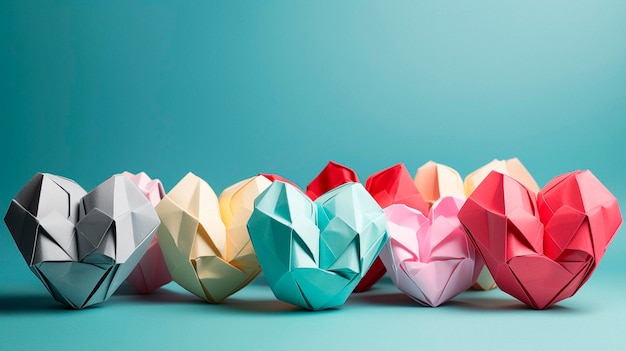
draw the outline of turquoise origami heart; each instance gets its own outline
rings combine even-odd
[[[256,198],[254,212],[248,222],[248,228],[253,245],[267,281],[276,297],[280,300],[312,310],[319,310],[342,305],[367,271],[388,239],[385,214],[368,192],[358,183],[347,183],[322,195],[314,202],[298,189],[289,184],[277,181]]]

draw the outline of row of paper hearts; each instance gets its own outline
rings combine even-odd
[[[48,174],[37,174],[19,191],[4,219],[27,264],[55,299],[76,309],[107,300],[125,279],[141,293],[148,293],[173,280],[192,293],[216,304],[247,285],[262,272],[277,299],[313,310],[341,306],[353,291],[366,291],[388,271],[395,286],[422,305],[438,306],[471,287],[488,290],[496,286],[534,308],[543,309],[573,295],[591,276],[622,221],[616,198],[588,171],[577,171],[556,177],[541,190],[519,160],[495,160],[466,177],[465,182],[453,168],[430,162],[419,168],[414,180],[402,163],[369,176],[363,188],[353,170],[331,161],[304,191],[279,175],[261,174],[228,187],[218,198],[207,182],[189,172],[167,195],[160,181],[151,179],[144,173],[115,175],[88,193],[72,180]]]

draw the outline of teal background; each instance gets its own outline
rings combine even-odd
[[[495,158],[519,157],[541,185],[557,175],[576,169],[590,169],[622,202],[626,204],[626,26],[624,1],[271,1],[255,2],[233,1],[4,1],[0,2],[0,159],[3,165],[0,186],[0,207],[5,211],[12,197],[38,170],[71,177],[89,190],[117,171],[143,171],[162,180],[168,190],[190,170],[207,180],[218,193],[228,185],[260,172],[278,173],[303,186],[331,159],[353,167],[361,177],[402,161],[412,172],[429,159],[450,165],[464,175]],[[11,349],[58,348],[181,348],[195,349],[234,348],[318,349],[411,347],[462,347],[468,342],[486,349],[526,349],[532,345],[576,349],[624,347],[626,234],[620,230],[593,278],[576,296],[545,312],[530,311],[500,291],[463,293],[456,301],[437,309],[418,307],[386,281],[368,294],[351,298],[342,309],[318,313],[301,312],[275,300],[261,279],[219,306],[204,304],[172,283],[152,297],[141,298],[123,291],[104,305],[83,311],[66,311],[53,301],[28,270],[4,226],[0,230],[0,341]]]

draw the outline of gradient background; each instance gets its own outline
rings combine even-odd
[[[362,177],[401,161],[412,171],[430,159],[450,165],[464,175],[495,158],[519,157],[541,185],[560,173],[589,168],[621,201],[626,204],[626,1],[344,1],[340,3],[305,1],[132,1],[4,1],[0,2],[0,161],[4,164],[0,186],[0,206],[4,214],[13,196],[38,170],[70,177],[89,190],[116,172],[144,170],[170,188],[189,170],[206,179],[218,193],[228,185],[259,172],[278,173],[303,186],[331,159],[352,167]],[[0,342],[13,348],[110,348],[267,349],[422,348],[436,345],[459,348],[469,342],[482,348],[621,348],[626,342],[626,285],[623,272],[626,265],[626,234],[621,229],[591,281],[573,298],[548,311],[533,312],[500,291],[465,293],[448,305],[435,309],[418,307],[386,281],[370,293],[351,298],[342,309],[307,314],[275,300],[261,278],[220,306],[206,305],[173,284],[146,299],[122,292],[107,303],[84,311],[67,311],[54,302],[26,266],[4,225],[0,231]]]

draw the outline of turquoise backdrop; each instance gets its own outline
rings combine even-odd
[[[626,1],[132,1],[4,1],[0,2],[0,160],[3,165],[0,186],[0,207],[4,213],[15,193],[39,170],[72,178],[89,190],[116,172],[141,170],[163,181],[167,191],[190,170],[207,180],[216,191],[259,172],[278,173],[303,186],[331,159],[354,168],[363,180],[376,171],[402,161],[412,172],[429,159],[448,164],[464,175],[495,158],[519,157],[542,186],[554,176],[576,169],[590,169],[622,202],[626,203]],[[610,348],[625,344],[626,310],[625,294],[626,234],[621,229],[594,276],[578,295],[547,312],[528,311],[502,292],[461,294],[457,302],[437,309],[421,308],[400,294],[387,281],[369,294],[351,300],[341,309],[317,314],[297,312],[274,300],[261,279],[220,307],[203,304],[173,284],[150,298],[121,294],[102,306],[84,311],[60,311],[25,265],[4,225],[0,230],[0,340],[16,348],[100,347],[108,350],[112,342],[98,328],[121,334],[114,348],[177,348],[200,349],[258,347],[284,349],[375,347],[461,346],[468,341],[490,348],[568,345],[575,349],[604,345]]]

